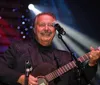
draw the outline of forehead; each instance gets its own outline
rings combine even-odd
[[[46,15],[41,15],[37,17],[37,20],[42,20],[40,19],[47,20],[55,20],[55,18],[53,16],[45,14]]]

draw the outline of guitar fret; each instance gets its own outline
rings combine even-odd
[[[53,74],[53,73],[54,72],[50,73],[51,77],[51,81],[52,80],[55,78]]]
[[[60,68],[61,70],[62,75],[64,72],[62,68]]]
[[[72,61],[73,66],[76,67],[75,61]]]
[[[65,66],[64,66],[67,71],[69,70],[66,64]]]
[[[84,56],[78,58],[78,59],[81,63],[83,60],[83,58],[82,57]]]
[[[50,72],[49,74],[48,77],[49,75],[49,80],[52,80],[52,76]]]
[[[51,74],[52,76],[52,80],[55,76],[55,75],[53,71]]]
[[[63,72],[66,72],[66,70],[63,66],[62,68]]]
[[[50,79],[52,79],[51,72],[49,75]]]
[[[82,60],[83,55],[82,57],[79,57],[80,61],[81,63],[83,59]]]
[[[50,78],[50,74],[49,74],[45,76],[46,80],[48,81],[52,80]]]
[[[86,54],[84,55],[86,59],[89,59],[89,56]]]
[[[61,73],[59,69],[58,68],[57,72],[60,76],[61,74]]]
[[[67,66],[70,70],[71,69],[68,63]]]
[[[84,62],[85,60],[84,56],[83,55],[82,58]],[[81,62],[82,62],[82,61],[81,60]]]
[[[70,67],[74,68],[73,67],[72,62],[69,63]]]
[[[77,67],[75,60],[71,61],[73,62],[70,62],[67,64],[52,72],[45,76],[45,78],[49,81],[50,81],[56,78],[66,72],[70,70],[75,67]],[[83,62],[87,59],[89,59],[89,56],[87,55],[85,55],[76,59],[78,59],[78,61]]]
[[[80,58],[79,56],[78,61],[82,61],[80,60],[81,56]]]
[[[62,74],[62,72],[61,68],[57,69],[59,70],[60,74]]]
[[[53,74],[54,79],[55,78],[58,77],[58,73],[55,71],[53,73],[52,71]]]
[[[53,73],[51,73],[51,80],[54,79]]]
[[[58,75],[59,74],[55,71],[51,73],[54,73],[55,77],[55,79]]]
[[[47,81],[50,81],[57,77],[58,77],[57,72],[55,70],[54,72],[50,73],[47,75],[45,77]]]
[[[61,70],[62,75],[65,71],[66,70],[62,67],[60,68]]]
[[[60,75],[59,71],[57,69],[56,71],[57,75]]]

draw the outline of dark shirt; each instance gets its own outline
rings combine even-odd
[[[25,63],[28,59],[30,61],[32,68],[31,74],[36,77],[39,76],[44,76],[48,74],[62,66],[72,61],[72,58],[69,52],[65,51],[58,50],[53,47],[52,45],[50,46],[42,46],[35,40],[31,41],[18,41],[10,45],[10,46],[6,52],[5,53],[3,57],[0,57],[0,82],[1,82],[5,85],[21,85],[17,83],[18,78],[23,74],[25,74]],[[49,82],[49,85],[78,85],[77,81],[76,73],[76,69],[71,69],[70,71],[66,72],[53,80]],[[86,74],[86,77],[88,81],[92,79],[95,75],[97,66],[91,67],[89,67],[88,64],[85,66],[85,69],[84,74]],[[86,84],[83,78],[81,78],[82,80],[82,84],[80,85],[86,85]]]

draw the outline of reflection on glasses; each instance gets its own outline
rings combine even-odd
[[[49,27],[54,27],[53,24],[54,23],[37,23],[37,25],[41,27],[45,27],[47,25]]]

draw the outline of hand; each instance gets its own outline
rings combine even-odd
[[[38,85],[38,79],[31,75],[29,75],[29,80],[28,85]]]
[[[97,62],[97,61],[100,57],[100,49],[95,49],[92,47],[90,48],[91,52],[89,52],[89,56],[90,58],[89,62],[89,66],[94,66]]]
[[[29,85],[38,85],[37,78],[33,77],[35,76],[29,75],[28,84]],[[26,85],[24,84],[25,82],[25,75],[21,75],[18,80],[17,82],[21,84],[22,85]]]

